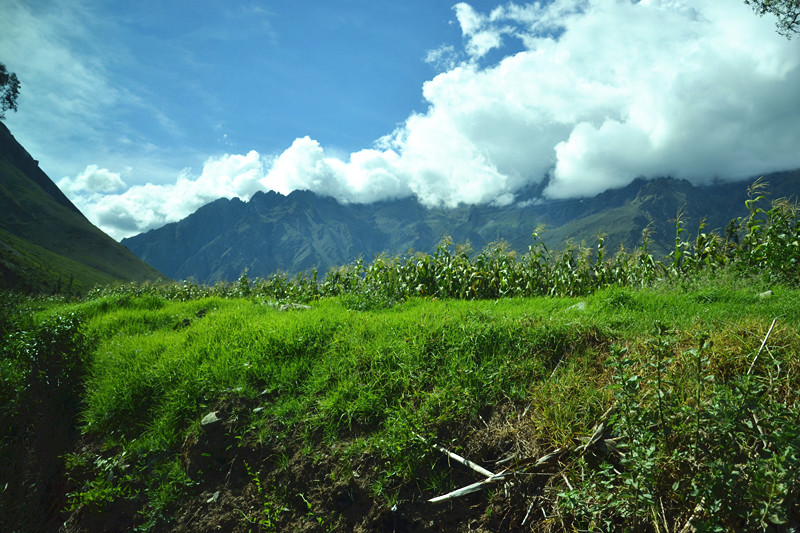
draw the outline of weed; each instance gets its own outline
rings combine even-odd
[[[327,530],[325,521],[323,517],[314,512],[312,504],[307,499],[304,494],[300,493],[298,495],[306,505],[306,517],[316,522],[317,526],[324,531]]]
[[[596,526],[606,529],[659,530],[664,521],[678,518],[665,514],[663,498],[669,496],[666,509],[677,507],[696,510],[690,519],[693,526],[702,531],[763,529],[782,525],[797,511],[798,475],[795,470],[800,455],[800,431],[793,421],[800,413],[798,405],[779,401],[761,377],[744,375],[724,382],[711,372],[710,358],[714,348],[706,334],[699,334],[695,346],[672,358],[673,341],[663,336],[647,343],[655,358],[649,362],[628,356],[626,349],[616,348],[607,364],[614,370],[614,386],[617,410],[610,423],[623,442],[595,467],[582,458],[571,469],[581,473],[578,486],[558,494],[561,509],[576,528]]]
[[[252,518],[246,514],[245,517],[249,522],[258,527],[257,532],[268,532],[278,531],[278,523],[280,512],[284,509],[277,506],[273,501],[271,496],[262,485],[261,481],[257,473],[252,470],[249,464],[245,461],[245,466],[249,476],[261,500],[262,505],[256,517]]]

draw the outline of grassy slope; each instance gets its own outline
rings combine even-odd
[[[576,299],[523,299],[471,302],[412,300],[385,311],[353,312],[334,299],[317,302],[311,310],[280,311],[259,299],[213,299],[175,303],[153,296],[107,298],[45,309],[44,315],[72,310],[83,314],[100,342],[90,364],[84,415],[84,449],[71,456],[71,531],[120,516],[144,527],[181,531],[230,530],[466,530],[468,526],[496,530],[522,521],[532,501],[544,510],[527,523],[539,531],[603,524],[612,528],[622,517],[646,530],[684,525],[700,498],[690,492],[715,480],[689,441],[674,447],[692,457],[660,458],[659,468],[678,468],[659,477],[619,458],[615,464],[630,479],[612,491],[621,503],[597,505],[603,483],[616,487],[596,458],[619,457],[607,451],[591,459],[564,456],[562,476],[522,476],[505,490],[484,491],[446,504],[427,504],[424,500],[480,478],[451,464],[416,435],[438,442],[493,470],[503,469],[494,462],[514,454],[519,461],[579,443],[610,405],[629,405],[629,412],[645,416],[639,406],[654,405],[654,388],[671,403],[667,413],[675,436],[691,441],[693,412],[702,422],[710,453],[720,453],[717,431],[713,417],[724,387],[746,373],[773,317],[779,319],[766,352],[754,366],[756,379],[773,387],[760,401],[777,401],[796,411],[799,386],[800,292],[776,287],[774,297],[762,300],[757,294],[766,287],[708,279],[690,286],[637,291],[611,288],[584,299],[585,309],[575,308]],[[203,431],[199,419],[213,410],[224,420],[219,430]],[[670,384],[656,389],[652,380],[655,359]],[[610,367],[608,360],[627,348],[629,366]],[[637,389],[630,395],[612,387],[622,376]],[[650,499],[628,489],[637,483],[651,487]],[[615,434],[639,419],[617,417]],[[651,430],[626,435],[629,446]],[[693,377],[694,363],[702,367],[702,379]],[[764,466],[754,451],[753,464]],[[655,349],[654,338],[667,347]],[[713,509],[694,518],[702,521]]]
[[[0,209],[3,213],[2,232],[2,272],[4,276],[3,286],[9,288],[24,288],[34,291],[52,292],[59,283],[64,291],[73,277],[73,292],[84,292],[96,284],[117,281],[134,281],[154,280],[162,277],[156,270],[142,262],[131,252],[96,228],[80,214],[62,205],[48,195],[35,183],[23,174],[4,157],[0,156]]]
[[[93,287],[111,284],[119,281],[119,278],[91,268],[77,261],[51,251],[0,229],[0,271],[4,277],[1,285],[15,288],[24,292],[50,292],[72,294],[83,294]]]

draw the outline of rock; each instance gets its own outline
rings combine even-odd
[[[298,310],[310,310],[311,308],[310,306],[301,304],[293,303],[286,304],[281,304],[278,308],[279,311]]]
[[[770,297],[773,296],[773,291],[769,290],[766,291],[761,293],[757,296],[761,299],[765,299]]]
[[[223,419],[218,416],[218,411],[213,411],[204,416],[201,422],[201,427],[206,431],[210,431],[220,427]]]
[[[573,310],[582,311],[586,309],[586,305],[587,305],[585,301],[581,301],[574,305],[570,306],[567,310]]]

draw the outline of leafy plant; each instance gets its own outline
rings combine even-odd
[[[676,506],[694,511],[688,520],[700,531],[763,530],[784,524],[799,511],[797,498],[800,488],[800,476],[796,469],[800,455],[800,430],[794,421],[800,412],[796,398],[790,403],[776,396],[760,376],[741,375],[727,382],[711,371],[712,345],[708,336],[700,334],[695,347],[685,350],[678,358],[671,355],[675,347],[672,340],[661,336],[647,343],[654,356],[650,363],[628,355],[624,348],[615,348],[607,363],[614,371],[616,411],[610,423],[621,442],[594,466],[582,457],[571,470],[583,473],[577,486],[558,494],[560,508],[576,529],[595,526],[611,529],[630,528],[639,531],[658,531],[666,521],[679,519],[667,511]]]
[[[262,485],[261,481],[257,473],[252,470],[249,464],[245,461],[245,466],[248,474],[262,502],[262,506],[255,518],[243,513],[247,520],[258,527],[257,531],[267,533],[279,530],[278,525],[279,516],[282,509],[275,504],[272,497]]]

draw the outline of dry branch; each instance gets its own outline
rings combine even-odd
[[[586,443],[580,445],[572,450],[557,449],[537,459],[529,459],[518,462],[514,471],[508,470],[497,474],[493,473],[437,444],[433,444],[432,447],[479,473],[487,477],[484,480],[474,483],[440,496],[427,500],[432,503],[449,500],[473,493],[489,485],[523,473],[529,473],[533,469],[540,469],[551,464],[555,461],[563,458],[565,454],[576,453],[584,453],[594,446],[599,442],[605,442],[603,438],[607,428],[606,423],[614,408],[612,405],[602,416],[599,422],[595,425],[591,436],[584,439]]]
[[[464,465],[481,474],[488,478],[495,476],[494,473],[470,461],[455,453],[450,451],[443,447],[437,444],[433,444],[432,446],[439,451],[446,454],[451,458]]]
[[[428,500],[429,502],[434,503],[463,496],[481,490],[484,486],[504,480],[514,474],[510,472],[499,473],[483,480],[461,488],[441,496],[436,497]]]
[[[777,316],[773,321],[762,343],[747,372],[748,375],[751,374],[753,368],[759,356],[763,350],[772,331],[777,321]]]

